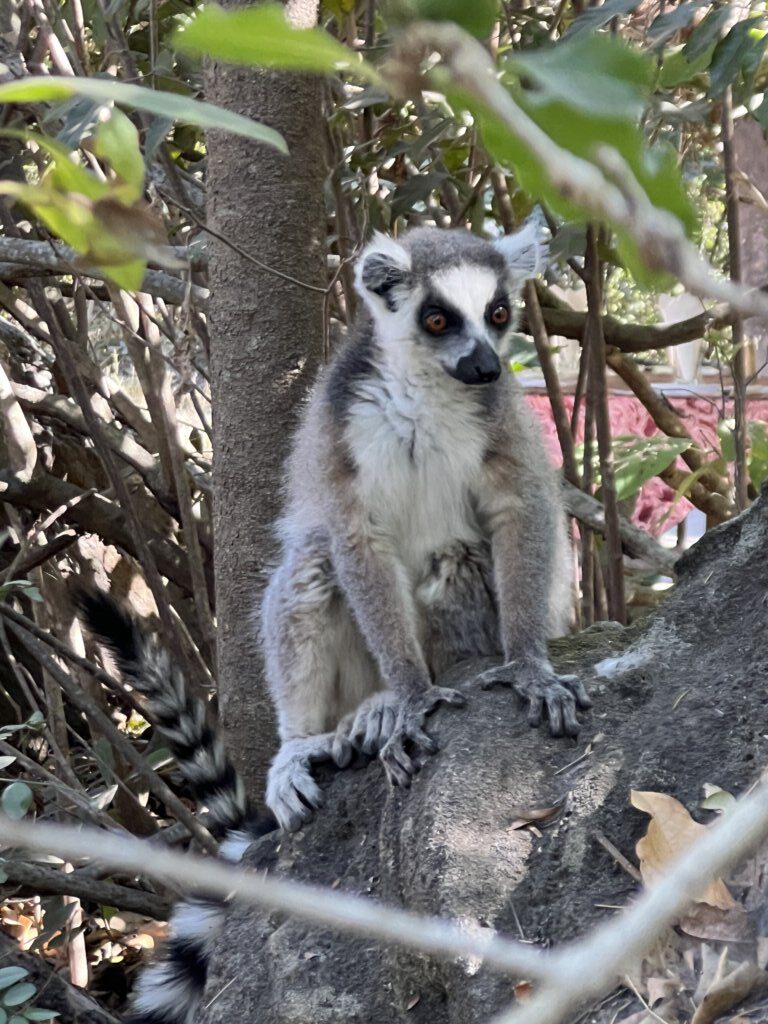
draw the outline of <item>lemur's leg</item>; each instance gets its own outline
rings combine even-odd
[[[342,768],[352,758],[353,745],[343,737],[337,737],[335,728],[341,717],[373,691],[377,684],[375,669],[337,585],[323,534],[309,535],[288,551],[266,590],[262,607],[262,631],[267,677],[276,706],[281,747],[269,770],[266,800],[282,827],[293,830],[310,817],[312,810],[321,804],[321,793],[311,773],[311,764],[332,759]]]
[[[433,555],[415,591],[415,610],[421,626],[420,639],[432,678],[437,681],[450,666],[470,657],[496,656],[501,653],[497,605],[494,590],[491,552],[488,544],[473,544],[457,541],[446,549]],[[398,695],[386,689],[370,697],[340,724],[338,732],[340,740],[348,740],[365,754],[376,754],[392,735],[396,723]],[[426,752],[432,752],[437,748],[433,741],[424,741]]]

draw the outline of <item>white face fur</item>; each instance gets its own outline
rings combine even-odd
[[[460,232],[421,231],[415,234],[418,257],[413,260],[407,237],[403,245],[386,236],[376,235],[361,257],[357,272],[357,286],[373,317],[378,342],[394,371],[408,378],[439,375],[441,370],[465,385],[486,385],[499,377],[509,331],[513,324],[513,302],[524,280],[536,273],[547,254],[538,222],[491,245]]]

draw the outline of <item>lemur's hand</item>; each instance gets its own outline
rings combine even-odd
[[[368,698],[353,712],[344,717],[338,724],[334,740],[332,755],[334,760],[339,767],[345,767],[355,751],[368,755],[377,755],[392,735],[396,724],[399,699],[392,691],[381,691]]]
[[[396,698],[396,716],[391,735],[381,749],[380,756],[388,778],[394,785],[409,786],[412,777],[421,765],[424,755],[434,754],[438,748],[437,743],[423,729],[425,718],[437,709],[439,704],[443,703],[458,707],[466,704],[466,698],[458,691],[443,687],[431,686],[428,690],[413,696]]]
[[[521,657],[480,673],[479,679],[483,690],[498,685],[510,686],[523,700],[528,702],[528,721],[531,726],[538,727],[546,714],[551,734],[556,737],[565,735],[576,737],[579,731],[579,722],[575,710],[585,710],[591,707],[592,703],[582,682],[574,675],[557,676],[547,659],[535,657]]]

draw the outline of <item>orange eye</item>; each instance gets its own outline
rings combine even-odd
[[[491,314],[490,319],[493,325],[500,327],[506,325],[509,320],[509,310],[506,305],[500,304],[494,308]]]
[[[432,312],[425,317],[423,323],[424,328],[430,333],[437,335],[443,333],[446,329],[448,325],[447,317],[443,313],[437,312]]]

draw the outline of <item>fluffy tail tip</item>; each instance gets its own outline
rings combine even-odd
[[[109,646],[117,656],[122,668],[129,668],[135,665],[140,656],[140,638],[132,618],[108,595],[93,589],[79,588],[75,594],[75,601],[89,630],[99,640]]]

